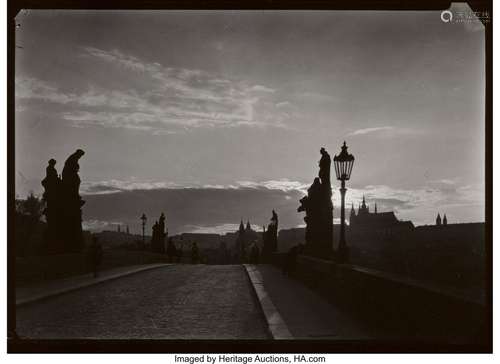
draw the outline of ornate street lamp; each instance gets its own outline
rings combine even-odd
[[[145,247],[145,228],[147,220],[145,213],[143,213],[140,219],[142,220],[142,233],[143,243],[143,247]]]
[[[338,251],[338,261],[341,263],[347,262],[348,258],[347,247],[345,237],[345,193],[346,195],[345,181],[350,179],[350,177],[354,162],[354,156],[348,153],[346,144],[345,140],[339,154],[334,157],[334,162],[336,175],[337,179],[341,181],[341,186],[340,190],[341,194],[341,224],[339,244]]]

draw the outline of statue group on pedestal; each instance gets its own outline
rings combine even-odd
[[[85,154],[83,150],[79,149],[69,156],[65,162],[62,173],[62,177],[58,175],[56,168],[56,159],[50,159],[46,168],[46,176],[41,183],[45,190],[43,197],[46,207],[43,212],[46,218],[47,226],[46,236],[45,236],[47,251],[50,253],[59,253],[76,252],[81,251],[83,247],[82,223],[82,213],[81,209],[85,202],[79,194],[80,181],[78,160]]]
[[[151,250],[152,252],[161,253],[165,253],[165,240],[168,234],[165,230],[165,216],[163,212],[162,212],[158,221],[156,221],[152,228]]]
[[[278,216],[274,209],[272,210],[272,216],[270,220],[271,221],[268,226],[267,232],[264,227],[263,236],[263,250],[262,254],[266,259],[273,253],[277,251],[278,224]]]
[[[333,205],[331,199],[332,195],[330,177],[330,173],[331,159],[327,151],[323,148],[320,149],[321,157],[319,164],[319,171],[318,175],[308,190],[308,194],[300,200],[301,204],[298,209],[298,212],[305,211],[306,215],[304,219],[306,226],[305,238],[306,242],[305,253],[322,257],[325,257],[331,253],[333,241]]]

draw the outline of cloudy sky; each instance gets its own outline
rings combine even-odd
[[[17,15],[16,47],[16,193],[22,198],[30,189],[39,194],[48,159],[55,158],[60,172],[66,158],[79,147],[87,151],[81,162],[82,193],[87,194],[84,215],[87,227],[98,229],[113,223],[128,223],[132,231],[140,231],[137,217],[145,211],[152,219],[164,209],[172,231],[217,231],[249,218],[256,226],[268,222],[273,207],[279,211],[282,228],[301,225],[303,215],[296,212],[298,200],[316,175],[322,145],[334,156],[345,139],[356,160],[346,200],[357,205],[363,194],[381,210],[394,210],[399,218],[419,224],[433,223],[437,212],[446,213],[450,222],[484,221],[484,32],[481,25],[442,22],[439,12],[251,11],[25,11]],[[339,193],[334,192],[334,204],[338,213]]]

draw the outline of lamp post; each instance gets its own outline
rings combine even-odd
[[[143,243],[143,247],[145,247],[145,228],[147,220],[145,213],[143,213],[140,219],[142,220],[142,233]]]
[[[341,194],[341,219],[340,236],[338,250],[338,260],[341,264],[348,260],[348,252],[345,237],[345,193],[346,195],[345,181],[350,179],[352,169],[354,162],[354,156],[347,152],[347,146],[345,140],[339,154],[334,157],[334,161],[335,169],[337,180],[341,181],[341,186],[340,190]]]

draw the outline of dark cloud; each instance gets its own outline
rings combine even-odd
[[[139,233],[140,229],[140,217],[143,212],[149,217],[149,226],[158,218],[161,212],[166,212],[168,229],[173,233],[183,232],[195,226],[214,226],[239,223],[240,219],[249,220],[254,224],[260,226],[269,222],[272,209],[276,210],[280,217],[281,227],[293,227],[303,223],[303,215],[296,212],[302,193],[294,190],[285,191],[262,188],[241,188],[229,189],[207,188],[183,188],[179,189],[158,189],[125,191],[116,193],[88,195],[84,197],[86,201],[83,211],[85,220],[110,221],[119,221],[130,226],[131,231]],[[106,191],[107,186],[101,188]]]

